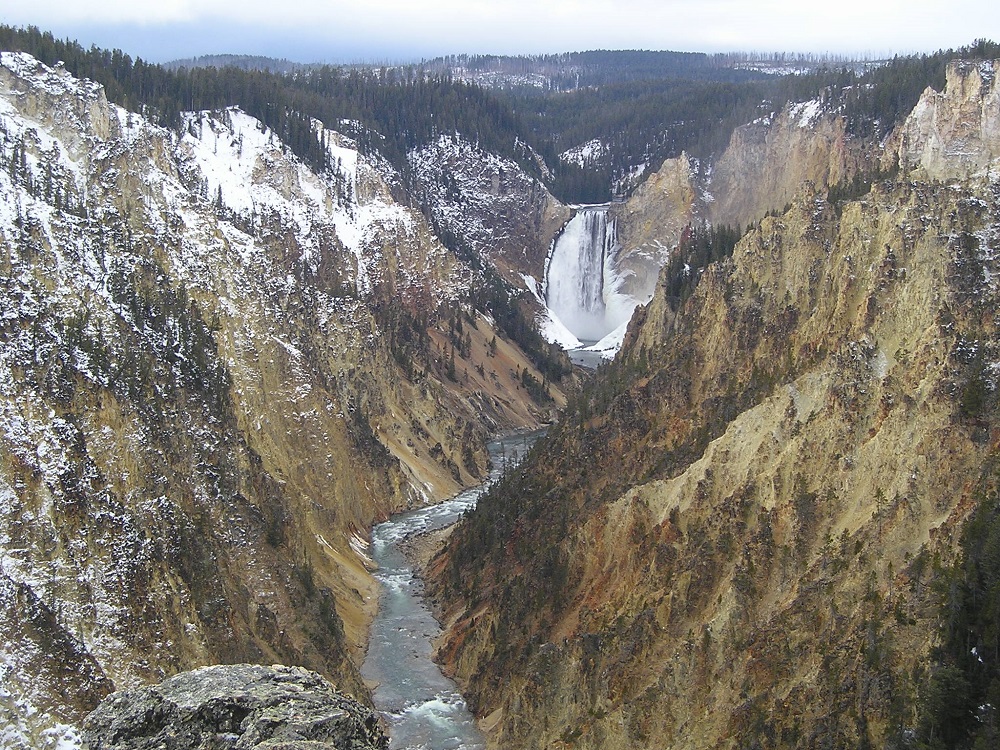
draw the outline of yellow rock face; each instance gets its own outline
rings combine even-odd
[[[967,62],[954,60],[947,68],[945,91],[940,93],[928,88],[904,126],[898,151],[900,163],[905,168],[919,168],[928,179],[944,179],[980,174],[1000,157],[1000,91],[995,84],[1000,68],[1000,61]]]
[[[612,214],[616,221],[621,249],[618,255],[618,266],[626,272],[627,279],[622,291],[644,301],[652,295],[658,273],[678,241],[684,228],[694,220],[696,197],[695,179],[688,157],[682,154],[679,158],[666,160],[660,169],[639,186],[626,203],[615,207]]]
[[[976,397],[1000,356],[995,315],[998,298],[995,251],[1000,235],[1000,184],[989,178],[952,175],[946,183],[922,180],[919,169],[849,204],[829,205],[823,192],[802,191],[781,215],[765,219],[740,241],[732,258],[708,268],[690,300],[675,312],[661,288],[635,321],[620,361],[566,415],[534,464],[452,536],[445,555],[434,562],[435,592],[452,607],[441,657],[468,688],[471,704],[491,729],[493,747],[658,748],[736,747],[763,737],[777,745],[806,745],[821,737],[837,746],[882,745],[912,723],[916,696],[935,638],[940,609],[933,590],[940,566],[954,556],[958,530],[973,508],[998,448],[996,416]],[[459,565],[471,555],[480,563],[475,573]],[[931,171],[938,157],[913,165]]]

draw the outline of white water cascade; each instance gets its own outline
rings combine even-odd
[[[599,342],[626,326],[637,303],[631,296],[618,293],[621,280],[614,264],[617,246],[614,221],[608,219],[608,206],[588,206],[579,210],[555,241],[546,269],[545,302],[554,323],[549,330],[554,332],[549,338],[557,341],[567,349],[577,348],[587,343]]]

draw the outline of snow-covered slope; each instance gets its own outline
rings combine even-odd
[[[320,176],[289,156],[283,143],[255,119],[234,108],[220,113],[186,113],[184,134],[179,147],[181,175],[188,187],[215,205],[222,217],[252,235],[274,222],[293,231],[302,254],[299,259],[305,269],[315,273],[329,246],[346,254],[345,280],[364,296],[377,288],[423,289],[437,301],[453,298],[463,279],[453,258],[440,243],[428,240],[421,215],[393,200],[392,190],[399,187],[399,178],[384,159],[361,157],[354,142],[314,121],[318,137],[327,141],[332,171]]]
[[[581,168],[585,168],[591,166],[604,156],[608,152],[608,148],[603,142],[598,139],[591,140],[569,149],[560,154],[560,160],[567,163],[573,164]]]
[[[409,159],[418,188],[433,220],[443,233],[450,234],[457,242],[501,272],[514,286],[521,287],[523,274],[542,279],[547,254],[554,236],[570,217],[570,210],[551,195],[540,181],[527,174],[517,163],[485,151],[458,134],[440,136],[437,140],[411,152]]]

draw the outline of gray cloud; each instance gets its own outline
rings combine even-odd
[[[33,25],[91,44],[116,47],[154,61],[221,51],[274,55],[301,60],[350,61],[361,59],[401,60],[464,52],[527,53],[606,48],[633,48],[712,51],[739,50],[869,53],[928,51],[966,44],[1000,27],[1000,13],[994,0],[909,0],[839,0],[836,4],[781,0],[665,0],[571,0],[487,2],[480,0],[374,0],[367,2],[336,0],[291,0],[277,5],[271,0],[159,0],[154,3],[125,3],[118,0],[8,0],[4,22]]]

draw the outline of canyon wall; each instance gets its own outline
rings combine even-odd
[[[815,188],[800,189],[780,215],[765,218],[739,242],[732,257],[709,267],[682,307],[658,287],[650,304],[636,314],[621,354],[518,470],[488,494],[431,566],[432,590],[450,624],[439,657],[463,684],[495,747],[657,748],[886,746],[912,735],[941,615],[940,594],[964,521],[993,486],[998,432],[993,397],[999,350],[997,323],[1000,186],[995,173],[995,80],[983,73],[996,67],[953,63],[945,92],[927,91],[905,125],[899,178],[879,182],[860,200],[829,204],[823,184],[841,174],[827,148],[843,131],[820,128]],[[966,128],[959,161],[943,159],[953,146],[925,146],[954,123]],[[732,217],[751,209],[731,203]]]
[[[648,300],[652,295],[658,273],[677,244],[685,227],[693,223],[699,211],[698,176],[688,155],[682,154],[679,158],[666,160],[663,165],[636,189],[625,203],[613,206],[611,213],[617,223],[619,250],[616,263],[626,280],[621,290],[641,301]]]
[[[528,275],[540,284],[544,276],[546,259],[554,237],[571,216],[571,209],[552,196],[540,181],[515,162],[486,152],[461,135],[441,135],[437,140],[411,152],[408,156],[421,197],[440,232],[451,237],[453,242],[489,262],[516,288],[524,288],[524,275]]]
[[[521,388],[521,371],[544,377],[481,316],[457,302],[474,277],[470,266],[440,243],[421,213],[395,201],[401,178],[378,156],[364,156],[350,140],[313,122],[318,141],[328,145],[331,169],[319,175],[308,168],[268,129],[239,110],[185,113],[179,130],[167,130],[108,102],[101,87],[21,54],[1,53],[0,68],[0,628],[0,745],[41,749],[77,743],[79,722],[105,692],[137,686],[194,666],[235,661],[300,664],[320,672],[364,700],[368,693],[357,672],[378,591],[368,569],[367,528],[395,510],[440,499],[485,476],[485,435],[546,420],[549,412]]]
[[[620,246],[617,262],[627,280],[622,290],[640,300],[650,299],[659,270],[679,243],[684,228],[704,222],[715,225],[730,225],[742,231],[748,224],[758,221],[768,213],[781,211],[806,184],[823,188],[851,178],[860,171],[870,173],[880,167],[889,146],[847,136],[845,118],[821,99],[791,104],[734,130],[726,150],[710,162],[694,160],[685,154],[666,161],[621,204],[614,205],[612,212],[616,219]]]

